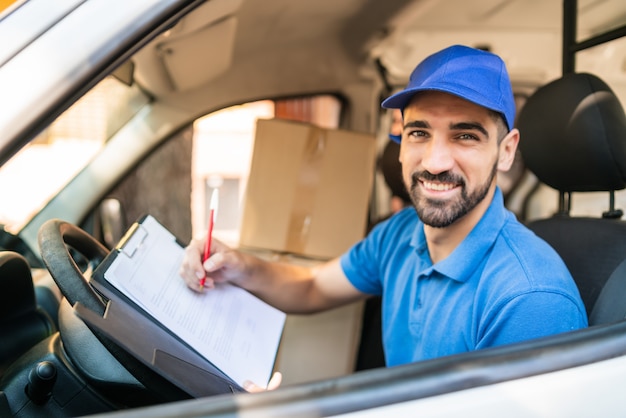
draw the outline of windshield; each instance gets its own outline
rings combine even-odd
[[[15,196],[5,200],[0,208],[0,223],[10,232],[15,233],[38,211],[79,171],[87,164],[113,134],[150,100],[138,88],[128,86],[112,76],[105,79],[68,109],[43,132],[0,168],[0,190],[4,190],[5,196]]]

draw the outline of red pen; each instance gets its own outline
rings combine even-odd
[[[212,195],[209,206],[210,210],[209,215],[207,231],[207,238],[205,244],[204,251],[202,259],[202,264],[210,257],[210,253],[214,221],[218,204],[218,189],[213,189]],[[206,274],[200,281],[200,286],[202,289],[205,285],[206,279]]]

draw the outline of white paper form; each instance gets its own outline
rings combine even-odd
[[[178,272],[185,250],[176,242],[175,237],[153,218],[149,216],[142,222],[129,239],[104,275],[104,278],[241,386],[247,379],[263,386],[267,384],[270,378],[286,315],[241,288],[228,284],[218,284],[215,289],[198,294],[187,287]]]

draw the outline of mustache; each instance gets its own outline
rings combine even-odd
[[[427,181],[447,183],[454,183],[462,186],[466,185],[464,179],[460,176],[448,171],[437,174],[433,174],[425,170],[415,172],[411,175],[412,187],[415,187],[419,181]]]

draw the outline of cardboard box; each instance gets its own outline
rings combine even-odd
[[[250,173],[244,203],[240,240],[240,246],[302,255],[310,257],[326,259],[338,256],[363,237],[366,230],[369,199],[374,175],[376,150],[374,136],[342,130],[330,130],[303,123],[274,119],[258,121]]]

